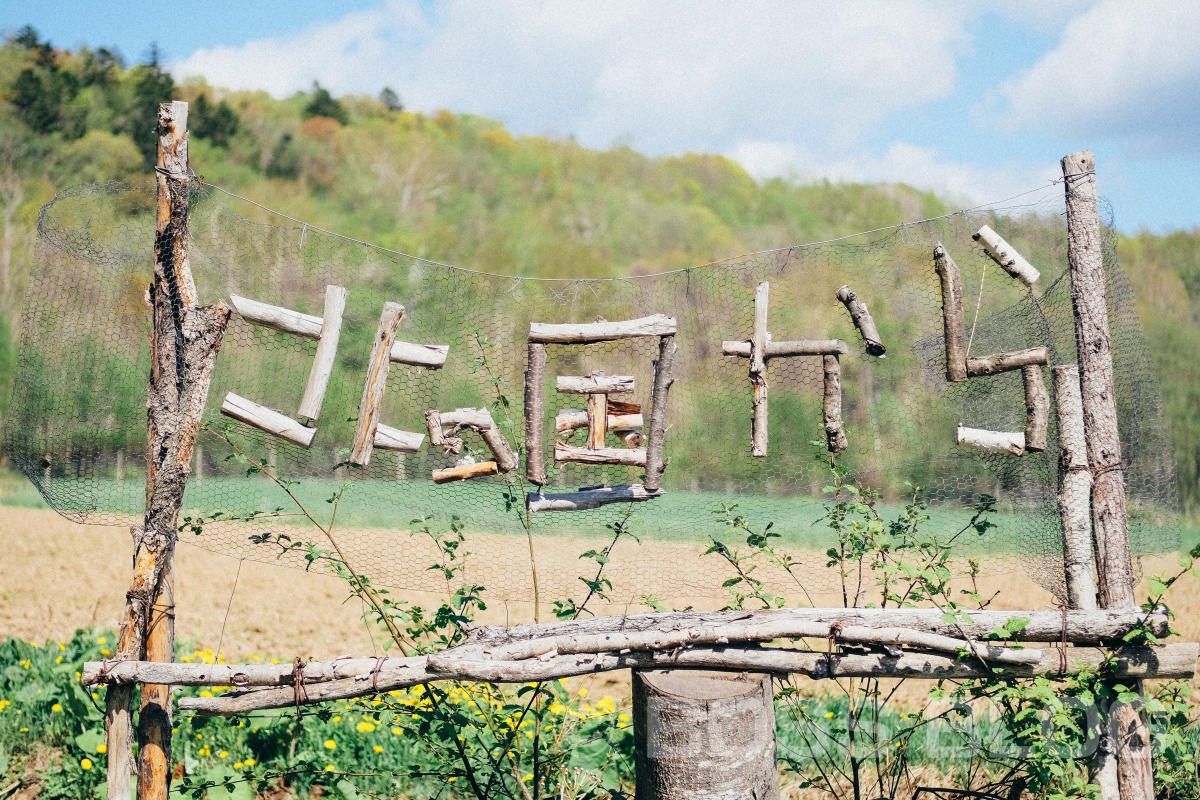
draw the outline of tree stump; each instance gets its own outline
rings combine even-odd
[[[779,796],[776,756],[776,733],[771,676],[763,673],[737,673],[678,669],[633,671],[634,726],[636,746],[636,800],[776,800]]]

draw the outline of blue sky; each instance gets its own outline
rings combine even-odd
[[[802,180],[902,181],[938,191],[965,204],[1005,198],[1056,178],[1061,155],[1082,148],[1096,149],[1101,190],[1112,202],[1118,227],[1127,231],[1200,227],[1200,2],[1070,0],[951,2],[944,0],[864,0],[854,3],[748,0],[735,4],[705,0],[613,0],[603,3],[554,0],[192,1],[177,14],[164,14],[160,3],[0,0],[0,28],[31,24],[59,47],[114,45],[135,61],[156,41],[177,76],[201,75],[215,86],[263,89],[282,97],[319,81],[339,93],[374,93],[391,85],[411,109],[473,112],[503,120],[515,133],[572,135],[588,146],[604,148],[620,142],[652,154],[704,151],[729,154],[757,176],[787,175]]]

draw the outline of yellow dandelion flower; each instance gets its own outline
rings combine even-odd
[[[60,664],[64,661],[62,656],[58,656],[57,658],[56,656],[55,662],[56,664]]]
[[[99,700],[99,693],[97,692],[92,692],[91,694],[93,699],[95,700]]]
[[[227,758],[229,754],[227,751],[220,751],[217,753],[217,757],[223,759]]]
[[[210,698],[214,696],[212,692],[207,690],[204,690],[198,693],[200,697],[206,697]]]
[[[342,719],[340,715],[336,715],[332,717],[332,722],[335,723],[340,723]]]
[[[111,651],[109,649],[105,648],[101,650],[101,654],[106,657],[110,655],[111,655]]]
[[[80,767],[85,771],[93,769],[93,763],[90,759],[85,757],[80,762]]]
[[[824,718],[829,719],[833,718],[834,716],[834,711],[830,711],[825,713]]]
[[[382,753],[384,748],[380,745],[375,745],[372,750],[376,753]]]
[[[198,754],[205,757],[211,754],[211,750],[207,745],[199,749]]]
[[[97,643],[103,645],[107,643],[107,639],[102,636],[97,639]]]
[[[528,773],[522,777],[522,781],[525,782],[529,782],[533,780],[533,775],[530,773]]]
[[[356,725],[356,730],[361,733],[369,733],[375,730],[377,728],[373,723],[363,720]]]
[[[581,698],[586,698],[588,694],[588,690],[585,688],[581,688],[578,692],[578,696]]]
[[[56,703],[51,706],[52,713],[60,713],[64,710],[60,703]]]
[[[257,763],[255,759],[251,758],[246,758],[243,763],[248,767],[253,767]]]
[[[337,744],[333,739],[328,739],[323,742],[325,748],[331,751],[337,749]]]
[[[66,648],[65,644],[61,643],[60,642],[57,646],[59,651],[64,651],[67,649]]]
[[[233,763],[233,768],[236,769],[242,769],[244,765],[244,763],[240,761]]]
[[[325,772],[333,772],[335,771],[335,767],[331,764],[327,764],[324,769]]]
[[[392,734],[399,736],[403,735],[404,732],[402,728],[398,727],[392,727],[391,730]]]
[[[106,754],[107,750],[106,744],[101,743],[96,746],[96,752],[99,754]]]

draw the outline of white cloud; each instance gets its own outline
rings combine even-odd
[[[905,183],[920,189],[934,190],[946,199],[968,206],[1004,200],[1047,184],[1059,176],[1057,164],[1048,164],[1040,169],[1031,169],[1014,163],[998,167],[984,167],[944,160],[934,149],[894,141],[882,155],[865,153],[833,160],[787,142],[745,141],[730,151],[730,157],[738,161],[756,178],[786,177],[804,181],[827,178],[831,181]]]
[[[1136,147],[1159,150],[1198,149],[1200,141],[1200,4],[1165,0],[1140,0],[1134,4],[1121,0],[1105,0],[1067,23],[1057,47],[1039,60],[1032,68],[1000,86],[1000,98],[992,97],[980,110],[981,117],[995,120],[1011,131],[1032,130],[1069,137],[1102,135],[1122,139]]]
[[[968,46],[966,10],[928,0],[880,0],[850,4],[769,0],[685,2],[681,0],[618,0],[602,3],[564,3],[557,0],[508,0],[481,5],[470,0],[449,0],[427,15],[414,0],[390,0],[384,5],[295,35],[197,51],[171,67],[179,75],[202,75],[215,85],[265,89],[279,96],[307,88],[315,78],[335,91],[375,93],[385,84],[395,87],[410,107],[429,110],[443,106],[502,118],[518,131],[573,134],[586,144],[602,147],[623,136],[650,153],[685,149],[725,150],[743,139],[800,140],[846,148],[892,114],[947,97],[956,86],[956,55]]]

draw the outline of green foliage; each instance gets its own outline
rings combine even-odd
[[[332,96],[330,92],[314,80],[313,88],[309,101],[304,108],[302,115],[305,119],[316,117],[324,117],[333,119],[343,125],[349,124],[349,115],[342,103]]]

